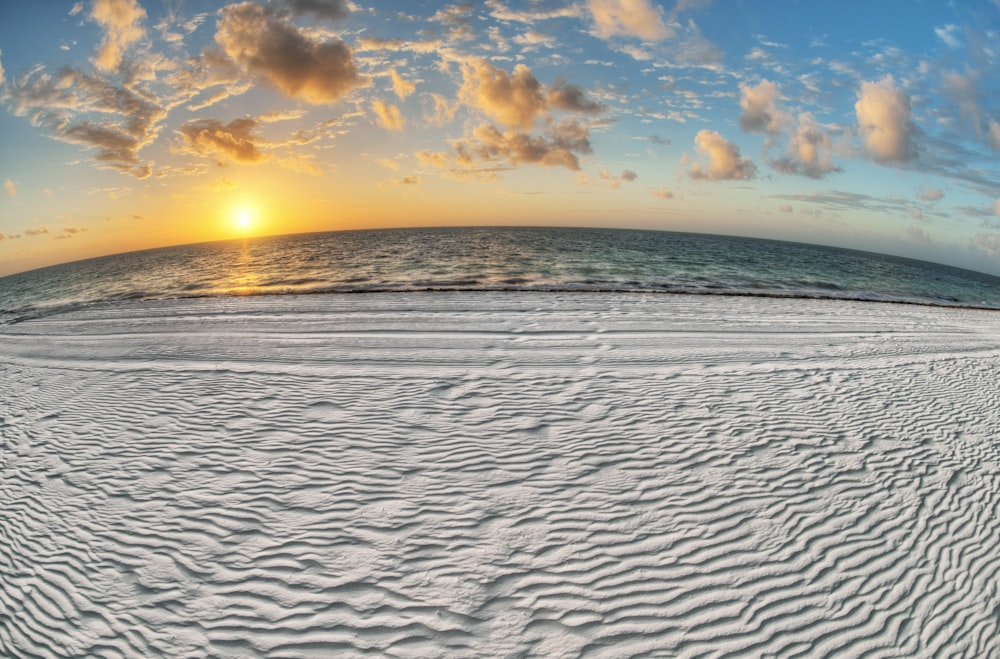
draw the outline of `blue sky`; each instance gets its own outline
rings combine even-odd
[[[920,258],[1000,274],[1000,4],[991,0],[960,2],[757,2],[614,0],[488,0],[467,3],[289,0],[242,2],[98,0],[82,2],[6,3],[0,10],[0,181],[0,274],[104,253],[244,235],[370,227],[458,224],[531,224],[633,227],[749,235],[845,246]]]

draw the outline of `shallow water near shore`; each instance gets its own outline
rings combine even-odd
[[[961,269],[902,258],[820,246],[755,239],[671,232],[603,229],[515,227],[468,227],[351,231],[258,238],[164,248],[98,258],[41,269],[0,279],[0,323],[90,304],[130,300],[319,293],[389,292],[424,290],[548,290],[681,293],[867,300],[1000,309],[1000,278]]]

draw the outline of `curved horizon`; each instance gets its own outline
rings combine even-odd
[[[5,144],[0,166],[0,276],[102,255],[247,236],[423,226],[571,226],[661,230],[752,237],[862,250],[1000,275],[1000,55],[991,44],[1000,29],[1000,6],[986,0],[951,7],[903,2],[800,5],[790,1],[743,8],[710,1],[594,0],[486,0],[481,3],[409,3],[404,11],[383,0],[209,2],[196,8],[134,0],[89,0],[74,3],[16,4],[0,9],[0,128]]]

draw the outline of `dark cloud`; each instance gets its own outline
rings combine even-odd
[[[513,129],[503,132],[490,124],[483,124],[474,129],[471,138],[457,141],[454,146],[456,151],[455,159],[464,167],[474,167],[478,161],[507,161],[514,165],[526,163],[550,166],[562,166],[575,171],[580,170],[578,154],[588,154],[592,152],[587,129],[576,121],[568,121],[551,126],[545,135],[532,135]]]
[[[182,150],[199,155],[209,155],[215,157],[220,164],[230,161],[245,163],[261,163],[268,158],[260,149],[261,140],[252,133],[258,122],[249,118],[241,118],[224,125],[220,121],[213,119],[201,119],[185,123],[178,131],[183,140]]]
[[[549,107],[560,110],[585,114],[596,114],[601,112],[606,108],[600,103],[588,98],[583,90],[577,86],[560,81],[548,89],[547,98]]]
[[[296,15],[312,15],[318,18],[336,21],[341,20],[349,16],[351,10],[350,3],[345,0],[284,0],[284,4]]]
[[[272,85],[288,97],[299,98],[313,104],[325,104],[337,101],[356,88],[370,84],[369,80],[359,75],[355,67],[351,49],[341,40],[321,41],[288,21],[272,9],[248,2],[223,8],[215,39],[224,52],[247,73]]]
[[[34,125],[45,130],[55,139],[97,150],[93,160],[98,166],[115,169],[139,178],[147,178],[151,173],[151,164],[139,161],[138,152],[154,140],[159,130],[159,124],[166,116],[166,110],[148,95],[71,68],[63,68],[54,75],[38,68],[11,82],[9,93],[14,114],[28,117]]]

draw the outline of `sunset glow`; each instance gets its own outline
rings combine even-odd
[[[1000,53],[994,45],[1000,28],[996,2],[926,3],[792,3],[657,2],[652,0],[494,0],[465,4],[347,0],[157,3],[140,0],[86,0],[74,3],[5,3],[0,10],[0,180],[0,274],[117,251],[245,236],[379,227],[518,224],[646,228],[756,236],[861,248],[1000,273]]]

